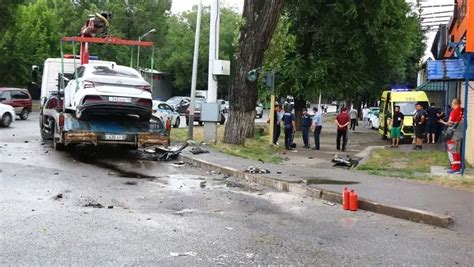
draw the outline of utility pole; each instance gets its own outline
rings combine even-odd
[[[208,79],[208,88],[207,103],[217,103],[217,93],[218,83],[216,78],[214,74],[214,62],[218,60],[219,50],[219,44],[218,42],[220,17],[219,12],[219,0],[212,0],[211,5],[210,28],[209,51]],[[204,136],[205,140],[217,140],[217,122],[205,122],[204,127]]]
[[[188,120],[189,118],[188,140],[192,140],[193,138],[194,110],[195,108],[195,102],[196,88],[197,78],[198,60],[199,52],[200,30],[201,22],[202,4],[202,0],[199,3],[198,7],[196,27],[195,36],[193,63],[192,80],[190,100],[189,113]]]
[[[276,125],[275,124],[275,117],[274,119],[275,113],[275,72],[273,71],[270,74],[269,73],[265,82],[267,87],[270,86],[271,88],[270,106],[269,123],[269,134],[270,132],[269,139],[269,145],[273,144],[274,134]],[[278,120],[277,123],[281,123]],[[271,79],[270,81],[267,79]]]

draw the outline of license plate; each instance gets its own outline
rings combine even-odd
[[[112,102],[118,102],[129,103],[131,102],[131,98],[125,97],[109,97],[109,101]]]
[[[105,140],[112,140],[121,141],[126,140],[127,135],[121,135],[109,134],[105,134]]]

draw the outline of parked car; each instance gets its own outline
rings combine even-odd
[[[205,99],[203,98],[196,98],[195,101],[196,101],[194,111],[194,121],[197,122],[202,126],[204,123],[205,122],[201,121],[201,116],[202,104],[205,103]],[[221,113],[220,111],[221,119],[219,123],[222,125],[224,124],[226,119],[224,114],[221,110]],[[186,113],[186,124],[189,125],[189,108]]]
[[[180,114],[176,111],[168,104],[165,102],[154,100],[153,101],[153,115],[157,116],[157,117],[161,118],[162,121],[165,122],[169,119],[171,120],[171,124],[174,128],[178,128],[180,124]]]
[[[258,105],[257,103],[256,110],[256,117],[260,118],[260,120],[263,116],[263,106],[260,102]]]
[[[111,64],[86,64],[78,67],[76,73],[77,77],[69,82],[65,89],[65,108],[75,113],[78,119],[86,120],[92,115],[131,115],[138,116],[141,121],[149,121],[152,114],[152,97],[150,84],[144,80],[142,76],[135,69],[110,63]]]
[[[180,96],[175,96],[170,98],[165,102],[168,104],[176,111],[181,115],[186,114],[186,111],[189,107],[190,101],[190,97]]]
[[[12,106],[0,103],[0,126],[3,127],[9,127],[11,123],[15,120],[15,111],[13,107]]]
[[[32,99],[27,89],[13,88],[0,88],[0,102],[4,104],[12,106],[15,110],[15,114],[19,116],[21,120],[25,120],[28,118],[29,114],[32,110]]]

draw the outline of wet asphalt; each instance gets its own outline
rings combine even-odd
[[[474,261],[474,240],[452,231],[362,211],[353,213],[343,211],[340,206],[325,202],[276,192],[253,185],[239,185],[230,177],[208,172],[175,162],[155,162],[151,156],[141,152],[128,152],[113,148],[96,150],[84,147],[72,152],[55,152],[50,143],[41,141],[38,130],[37,115],[33,114],[28,121],[15,121],[10,128],[0,128],[0,265],[210,265],[251,264],[318,265],[454,265],[467,266]]]

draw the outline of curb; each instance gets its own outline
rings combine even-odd
[[[208,170],[218,171],[223,174],[235,177],[247,183],[254,183],[275,189],[282,192],[288,192],[300,196],[310,197],[324,200],[340,204],[342,204],[342,196],[340,192],[322,189],[297,182],[290,182],[261,175],[246,173],[237,169],[209,162],[201,159],[197,159],[184,155],[179,155],[181,160],[193,166]],[[411,208],[380,203],[371,200],[360,198],[358,203],[360,209],[406,220],[447,228],[454,222],[453,218],[449,216]]]

